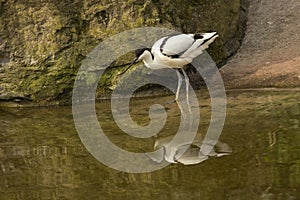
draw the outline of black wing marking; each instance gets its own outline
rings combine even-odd
[[[172,58],[179,58],[193,45],[196,40],[189,36],[185,34],[176,34],[167,37],[163,40],[160,46],[160,50],[163,55]],[[177,36],[178,42],[172,45],[175,45],[175,48],[170,47],[170,44],[168,48],[167,46],[167,42],[173,39],[173,40],[176,39]],[[178,48],[180,45],[180,44],[182,45],[182,49]],[[172,54],[165,52],[166,50],[170,52],[172,52]],[[183,41],[180,41],[180,39],[183,39]],[[179,37],[181,36],[182,38]],[[174,43],[174,41],[172,42]]]

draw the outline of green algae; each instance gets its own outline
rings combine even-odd
[[[180,0],[170,1],[140,1],[136,0],[115,2],[109,1],[76,0],[71,2],[54,0],[38,1],[20,1],[8,0],[0,3],[1,10],[0,19],[1,38],[0,43],[0,54],[9,55],[9,63],[1,63],[0,80],[0,99],[26,98],[38,103],[45,101],[50,102],[54,100],[63,101],[70,101],[72,88],[78,69],[88,53],[102,41],[111,36],[129,29],[149,26],[170,28],[183,32],[202,32],[212,30],[218,31],[220,36],[208,51],[219,65],[225,64],[227,58],[234,53],[239,46],[243,33],[245,17],[244,7],[247,7],[245,1],[234,0],[229,3],[225,1],[184,1]],[[100,80],[97,92],[99,97],[108,96],[118,79],[115,75],[118,71],[108,70]],[[129,54],[121,60],[127,62],[133,58]],[[13,95],[9,97],[5,96],[8,92]]]

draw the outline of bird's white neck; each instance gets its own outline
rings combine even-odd
[[[140,57],[140,60],[144,60],[143,61],[146,66],[146,67],[151,68],[150,66],[154,59],[153,60],[153,56],[151,52],[147,50],[145,51],[144,52]]]

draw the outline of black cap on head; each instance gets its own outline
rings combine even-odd
[[[137,49],[135,51],[136,58],[138,58],[145,52],[143,51],[149,50],[147,51],[151,52],[151,49],[146,47],[141,48]]]

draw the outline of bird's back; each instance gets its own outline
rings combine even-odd
[[[173,58],[178,58],[194,43],[194,39],[189,35],[185,34],[180,34],[176,35],[165,37],[159,40],[153,45],[153,49],[159,50],[164,54]]]
[[[200,55],[203,51],[209,47],[209,46],[218,36],[216,32],[210,33],[188,34],[181,34],[164,37],[155,42],[151,50],[155,58],[154,62],[166,65],[166,67],[176,68],[180,68],[189,63],[196,57]]]

